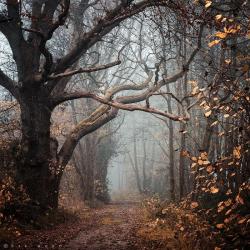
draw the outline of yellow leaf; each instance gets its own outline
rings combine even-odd
[[[203,161],[203,165],[207,165],[210,164],[210,161]]]
[[[223,39],[227,37],[227,33],[222,32],[218,32],[214,35],[217,37]]]
[[[218,124],[218,121],[213,122],[210,126],[211,127],[216,126],[214,125]]]
[[[206,103],[205,99],[204,101],[201,102],[200,105],[201,106],[205,105]]]
[[[212,4],[212,1],[206,1],[205,8],[209,8]]]
[[[201,157],[202,160],[207,160],[207,155],[208,157],[207,152],[202,152],[200,157]]]
[[[191,94],[194,95],[198,93],[199,89],[199,87],[197,86],[195,87],[194,87]]]
[[[210,109],[209,111],[205,113],[205,117],[209,117],[212,113],[212,111]]]
[[[224,118],[228,118],[230,115],[229,114],[225,114],[224,117]]]
[[[233,150],[233,154],[234,158],[239,159],[241,158],[241,146],[237,146],[239,147],[235,147]]]
[[[225,133],[226,132],[222,132],[218,134],[219,137],[223,136]]]
[[[205,111],[210,110],[210,106],[206,104],[204,107]]]
[[[191,168],[194,168],[195,167],[197,163],[192,163]]]
[[[222,14],[219,14],[215,16],[215,19],[218,21],[222,18]]]
[[[200,166],[203,165],[203,161],[199,159],[198,162],[198,163]]]
[[[209,42],[208,46],[211,47],[212,47],[220,43],[221,40],[215,40],[210,42]]]
[[[241,28],[237,26],[235,30],[235,28],[231,28],[227,30],[227,34],[228,33],[234,34]]]

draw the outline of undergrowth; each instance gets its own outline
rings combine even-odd
[[[222,204],[219,204],[218,209],[212,213],[212,211],[210,210],[201,209],[199,203],[186,200],[178,204],[162,201],[157,197],[152,197],[143,201],[143,205],[145,213],[145,226],[139,230],[139,235],[149,241],[153,245],[154,249],[184,249],[188,250],[195,249],[199,250],[202,249],[213,249],[217,250],[224,249],[240,249],[242,250],[249,249],[250,245],[249,215],[247,215],[242,219],[241,211],[245,211],[243,208],[238,206],[238,210],[234,212],[234,216],[229,220],[226,218],[224,222],[218,224],[218,221],[224,218],[221,214],[218,214],[218,210]]]

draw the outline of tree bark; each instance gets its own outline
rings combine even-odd
[[[18,181],[23,184],[29,197],[33,203],[35,203],[43,208],[53,207],[51,208],[57,207],[59,181],[56,172],[57,164],[56,159],[56,155],[52,156],[52,152],[57,152],[57,141],[50,139],[50,125],[51,111],[47,103],[46,96],[31,90],[30,93],[26,93],[22,95],[20,103],[21,111],[21,126],[22,134],[21,147],[22,145],[21,160],[19,166],[17,166],[17,173]]]

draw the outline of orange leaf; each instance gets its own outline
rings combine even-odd
[[[196,157],[192,157],[191,160],[195,162],[197,161],[197,158]]]
[[[199,159],[198,162],[198,163],[200,166],[203,165],[203,161]]]
[[[223,17],[222,14],[219,14],[215,16],[215,19],[218,21]]]
[[[215,36],[220,38],[223,39],[227,37],[227,33],[221,32],[217,32],[215,35]]]
[[[207,172],[210,173],[214,170],[213,169],[212,165],[209,165],[206,169]]]
[[[218,224],[215,226],[219,229],[220,229],[224,228],[224,224]]]
[[[238,195],[237,194],[236,200],[237,202],[243,205],[244,204],[244,200]]]
[[[213,40],[215,41],[211,41],[208,45],[210,47],[212,47],[220,43],[221,40]]]
[[[205,8],[209,8],[212,4],[212,1],[206,1]]]
[[[246,218],[240,220],[239,219],[238,224],[243,224],[246,220]]]
[[[219,189],[215,187],[211,187],[210,190],[210,192],[214,194],[219,192]]]
[[[208,161],[203,161],[203,165],[207,165],[211,163]]]
[[[205,117],[209,117],[212,113],[212,111],[210,109],[209,111],[205,113]]]
[[[217,210],[218,214],[219,213],[224,210],[225,207],[224,206],[220,206]]]
[[[229,209],[225,214],[225,215],[229,215],[232,211],[232,209]]]
[[[230,199],[228,199],[228,200],[224,202],[225,206],[227,207],[231,205],[232,204],[232,200]]]
[[[192,202],[190,206],[192,210],[193,209],[194,209],[198,207],[200,205],[196,202]]]

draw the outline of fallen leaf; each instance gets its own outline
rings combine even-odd
[[[211,187],[210,189],[211,193],[213,193],[214,194],[219,192],[219,189],[215,187]]]
[[[192,202],[190,206],[192,210],[193,209],[194,209],[198,207],[200,205],[196,202]]]
[[[238,224],[243,224],[246,220],[246,218],[240,220],[239,219]]]
[[[213,169],[212,165],[209,165],[206,169],[207,172],[210,173],[214,170]]]
[[[224,228],[224,224],[218,224],[215,226],[219,229],[220,229]]]

